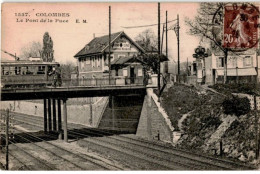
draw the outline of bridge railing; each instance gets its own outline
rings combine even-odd
[[[43,88],[52,86],[53,87],[66,87],[66,88],[79,86],[90,87],[96,87],[117,86],[143,86],[147,85],[148,80],[145,79],[147,78],[141,77],[132,77],[134,78],[118,76],[120,77],[112,77],[111,76],[110,81],[108,77],[100,78],[84,78],[78,79],[80,78],[74,79],[48,79],[47,81],[42,79],[33,79],[29,81],[15,81],[1,82],[1,88],[5,89],[20,88]]]
[[[111,77],[110,79],[107,77],[103,77],[105,78],[90,78],[72,79],[62,79],[61,84],[62,87],[79,86],[95,87],[100,86],[98,87],[107,86],[142,86],[146,84],[146,81],[144,77],[136,77],[132,78],[128,77]],[[56,83],[56,86],[59,86],[59,83]]]

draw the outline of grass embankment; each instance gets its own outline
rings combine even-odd
[[[194,109],[203,105],[209,98],[208,96],[202,93],[194,87],[190,87],[182,85],[176,85],[170,88],[169,88],[167,92],[164,92],[161,96],[161,102],[162,106],[165,110],[169,117],[171,121],[173,126],[177,129],[178,129],[178,120],[185,114],[189,112],[194,110]]]
[[[162,100],[161,102],[163,107],[167,113],[174,127],[178,127],[178,121],[184,114],[189,113],[182,123],[182,129],[184,133],[177,145],[179,147],[188,149],[192,149],[196,151],[201,151],[201,153],[213,153],[212,149],[216,148],[219,154],[219,141],[223,141],[223,150],[225,156],[230,157],[244,161],[254,161],[254,151],[256,147],[255,140],[256,134],[255,127],[255,112],[251,111],[246,114],[237,116],[235,115],[228,115],[224,113],[223,103],[228,97],[232,96],[231,93],[239,93],[256,94],[259,92],[259,88],[252,86],[245,87],[245,85],[231,85],[230,87],[227,85],[216,85],[212,88],[220,93],[225,94],[227,97],[212,92],[199,89],[182,85],[177,85],[162,94]],[[234,122],[230,124],[227,130],[223,130],[219,135],[220,137],[213,140],[211,136],[223,128],[219,127],[222,123],[228,123],[228,118],[235,118]]]
[[[215,89],[217,91],[226,95],[230,95],[232,93],[242,93],[252,95],[259,95],[260,97],[260,85],[258,84],[217,84],[208,87]]]

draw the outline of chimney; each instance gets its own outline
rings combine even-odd
[[[93,39],[95,39],[95,33],[93,33]]]

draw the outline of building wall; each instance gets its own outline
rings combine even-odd
[[[248,55],[232,56],[228,56],[227,64],[227,68],[237,68],[235,67],[241,68],[245,68],[256,67],[257,58],[256,53],[252,55]],[[220,63],[220,59],[218,59],[225,56],[215,56],[213,53],[212,55],[212,68],[215,69],[222,69],[225,67],[220,67],[219,65]],[[250,66],[246,66],[245,63],[245,58],[246,56],[250,56],[252,61],[252,64]]]
[[[92,56],[81,57],[83,58],[78,58],[79,76],[79,78],[90,78],[94,76],[98,77],[102,77],[102,73],[106,70],[108,70],[108,51],[109,53],[108,47],[104,52],[106,53]],[[138,54],[139,53],[139,49],[132,44],[126,37],[121,37],[116,40],[113,44],[111,51],[111,62],[121,57],[131,57]],[[115,71],[113,71],[111,75],[115,76]],[[119,76],[123,75],[121,71]],[[106,76],[106,74],[103,75]]]
[[[251,53],[250,54],[240,55],[229,55],[228,57],[227,64],[227,68],[230,69],[235,70],[237,66],[239,68],[237,69],[257,68],[257,61],[259,61],[257,56],[256,53],[251,51]],[[213,53],[211,58],[212,62],[212,69],[220,70],[224,70],[224,66],[219,66],[222,64],[220,59],[218,58],[224,58],[224,56],[215,56]],[[255,76],[251,75],[253,74],[248,74],[248,76],[240,76],[239,75],[238,80],[244,83],[249,82],[251,82],[250,83],[255,81]],[[222,83],[223,79],[223,75],[217,75],[216,73],[216,83]],[[236,79],[236,77],[234,76],[228,76],[228,79],[226,80],[230,81],[230,83],[234,82]],[[249,59],[251,60],[249,64],[247,64]],[[210,77],[205,77],[208,78]]]
[[[79,71],[79,73],[85,72],[102,71],[103,71],[104,61],[103,63],[104,56],[102,55],[96,55],[94,56],[88,56],[81,58],[78,59]]]

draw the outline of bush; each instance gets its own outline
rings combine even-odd
[[[214,89],[217,91],[228,95],[228,94],[235,93],[243,93],[253,95],[260,95],[260,89],[259,85],[253,84],[216,84],[210,87]]]
[[[222,105],[224,109],[224,113],[227,114],[231,114],[229,115],[235,114],[237,116],[243,115],[248,113],[250,110],[250,102],[248,98],[247,97],[243,98],[240,98],[236,96],[231,97],[233,98],[228,98],[223,101]]]

